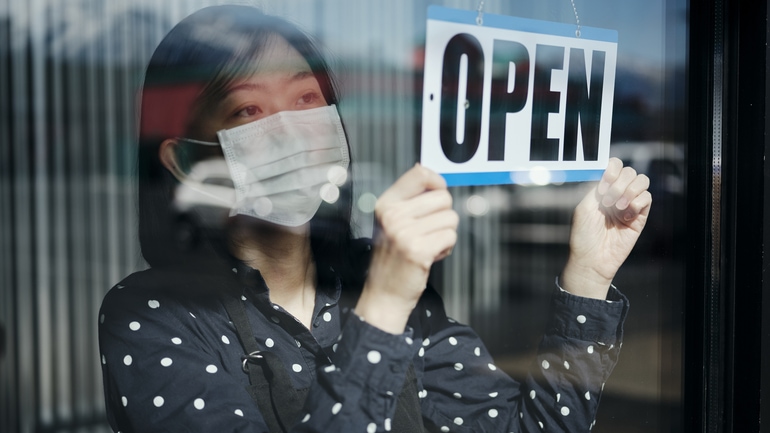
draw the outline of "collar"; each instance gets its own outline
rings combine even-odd
[[[257,299],[264,299],[269,302],[269,287],[262,276],[260,271],[249,266],[240,260],[231,256],[231,272],[235,275],[241,286],[242,290],[241,295],[245,295],[248,293],[255,294]],[[317,264],[316,304],[321,306],[338,304],[342,291],[342,283],[340,277],[331,266]]]

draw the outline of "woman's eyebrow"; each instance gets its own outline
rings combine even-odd
[[[226,91],[227,94],[237,91],[246,90],[244,91],[256,90],[264,88],[265,84],[258,82],[247,81],[231,86]],[[289,79],[290,82],[302,81],[303,80],[314,76],[313,72],[309,70],[302,70],[293,74]]]

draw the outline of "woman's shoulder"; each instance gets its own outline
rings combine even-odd
[[[154,305],[153,301],[158,302],[157,297],[164,297],[168,286],[174,282],[162,273],[151,269],[136,272],[126,277],[110,288],[103,298],[101,307],[102,317],[107,313],[114,311],[123,311],[134,310],[139,308],[140,303],[147,305]]]
[[[99,313],[99,332],[106,337],[117,336],[124,340],[141,341],[145,338],[153,339],[171,333],[177,338],[200,341],[210,338],[215,341],[228,327],[227,315],[221,302],[221,289],[212,283],[215,279],[198,275],[149,269],[132,274],[122,280],[110,289],[104,297]]]
[[[109,289],[102,300],[102,311],[117,310],[124,311],[147,307],[157,310],[156,306],[162,302],[168,307],[198,302],[198,301],[210,303],[221,291],[213,278],[199,275],[186,271],[164,270],[151,268],[146,270],[136,272],[129,275]],[[167,308],[162,309],[168,312],[174,310]]]

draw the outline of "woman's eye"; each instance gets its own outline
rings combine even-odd
[[[316,103],[319,100],[320,96],[315,92],[308,92],[310,93],[303,94],[298,101],[297,101],[299,105],[307,105]]]
[[[236,113],[236,117],[250,117],[255,115],[259,113],[259,110],[257,106],[249,106],[244,108]]]

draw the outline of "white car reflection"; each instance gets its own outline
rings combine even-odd
[[[177,235],[179,242],[191,247],[195,245],[200,238],[201,231],[217,231],[223,229],[229,215],[230,209],[235,197],[235,191],[228,167],[224,159],[220,158],[213,158],[200,161],[194,164],[188,174],[185,182],[178,184],[174,192],[173,207],[177,215]]]

